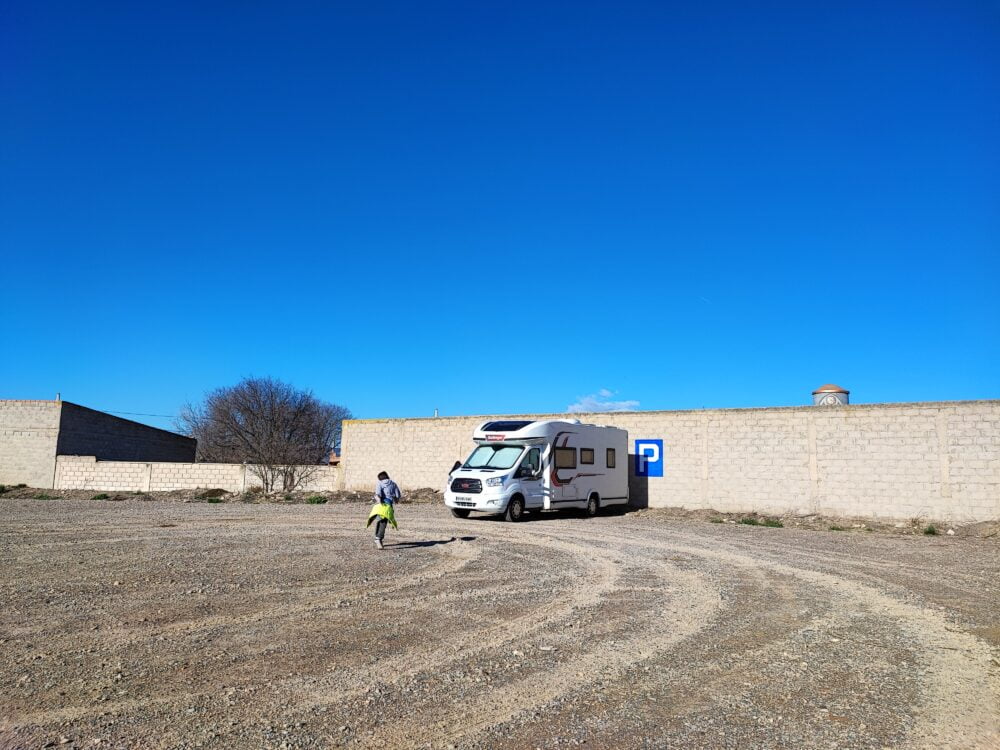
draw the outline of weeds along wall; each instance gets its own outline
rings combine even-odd
[[[638,438],[663,440],[663,477],[637,477],[634,454],[629,456],[630,493],[634,506],[708,508],[729,512],[810,513],[892,519],[928,518],[966,522],[1000,519],[1000,401],[983,401],[683,411],[606,413],[570,415],[585,422],[618,426],[629,431],[631,454]],[[471,452],[473,428],[494,416],[375,420],[352,420],[344,423],[342,446],[343,483],[347,489],[373,488],[377,473],[385,469],[405,488],[444,488],[451,465]],[[568,418],[564,415],[516,415],[519,419]]]
[[[56,461],[54,489],[78,489],[129,492],[169,491],[183,489],[223,489],[230,492],[241,492],[261,485],[259,478],[254,474],[252,467],[240,464],[159,462],[101,461],[92,456],[57,456]],[[316,471],[299,489],[305,491],[333,491],[338,489],[339,467],[315,466]]]

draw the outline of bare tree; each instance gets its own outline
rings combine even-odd
[[[331,450],[338,445],[342,421],[352,416],[346,407],[321,401],[312,394],[272,378],[246,378],[235,386],[219,388],[207,393],[203,403],[183,407],[177,426],[183,433],[197,439],[197,460],[249,464],[267,493],[279,489],[293,491],[315,473],[319,465],[328,463]]]

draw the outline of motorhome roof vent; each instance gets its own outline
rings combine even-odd
[[[519,430],[533,423],[533,420],[510,420],[508,421],[498,421],[486,423],[481,429],[485,432],[510,432]]]

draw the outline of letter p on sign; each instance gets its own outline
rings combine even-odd
[[[636,439],[635,444],[635,475],[643,477],[663,477],[663,439],[648,439],[644,440]]]

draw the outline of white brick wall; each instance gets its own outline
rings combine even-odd
[[[33,487],[52,488],[55,466],[55,460],[60,418],[60,402],[51,401],[2,400],[0,404],[0,484],[14,484],[23,483]]]
[[[56,460],[55,489],[88,489],[106,491],[166,491],[182,489],[205,489],[218,488],[237,493],[261,484],[250,468],[238,464],[151,462],[97,461],[93,456],[59,456]],[[299,489],[309,491],[332,491],[338,488],[338,467],[318,466],[314,475]]]
[[[713,508],[724,511],[803,512],[896,519],[922,517],[963,522],[1000,519],[1000,401],[979,401],[752,409],[574,415],[587,422],[615,425],[630,431],[630,451],[636,438],[663,438],[666,467],[662,478],[630,479],[632,499],[657,507]],[[342,449],[345,486],[350,489],[372,488],[379,470],[386,470],[406,489],[428,486],[442,490],[452,462],[469,454],[473,428],[495,415],[436,419],[356,420],[345,422]],[[566,415],[523,415],[533,419],[566,417]]]

